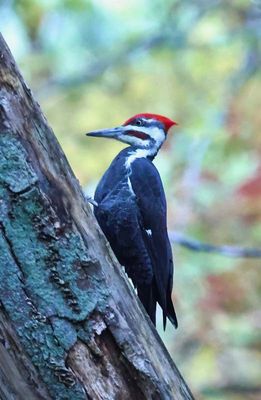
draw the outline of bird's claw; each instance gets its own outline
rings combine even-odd
[[[98,203],[90,196],[85,195],[85,197],[86,201],[93,205],[93,206],[97,207],[98,205]]]

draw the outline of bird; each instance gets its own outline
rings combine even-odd
[[[93,131],[85,134],[90,137],[98,137],[115,139],[129,145],[116,156],[98,183],[94,196],[94,213],[99,225],[106,237],[119,262],[125,269],[128,276],[132,281],[138,296],[153,324],[156,325],[156,308],[157,302],[162,309],[164,331],[166,327],[167,318],[177,329],[178,323],[171,296],[173,283],[173,262],[172,251],[167,230],[167,212],[166,199],[162,182],[158,171],[153,163],[154,159],[165,140],[171,127],[178,124],[174,121],[161,115],[150,113],[141,113],[135,115],[119,126],[112,128]]]

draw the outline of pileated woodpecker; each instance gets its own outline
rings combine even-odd
[[[166,220],[166,201],[164,191],[159,173],[152,162],[166,138],[168,131],[176,122],[160,115],[145,113],[130,118],[122,126],[87,133],[87,136],[113,138],[130,145],[119,153],[104,174],[97,187],[94,198],[97,204],[94,210],[95,215],[116,256],[137,289],[138,295],[153,323],[156,324],[156,304],[159,303],[163,312],[163,325],[165,330],[167,317],[177,328],[177,320],[171,297],[173,278],[173,266],[172,253],[167,231]]]

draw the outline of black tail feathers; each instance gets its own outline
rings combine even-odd
[[[178,327],[178,323],[174,307],[172,302],[171,295],[172,294],[169,294],[167,300],[167,311],[165,319],[165,322],[163,316],[163,321],[164,329],[165,331],[166,321],[166,316],[174,326],[176,328]],[[164,316],[164,312],[163,310],[163,314]]]
[[[145,285],[138,285],[137,289],[138,293],[138,296],[149,316],[154,325],[156,325],[156,297],[154,291],[154,289],[152,285],[147,285],[143,284]]]
[[[157,291],[154,285],[143,285],[138,285],[137,289],[138,293],[138,296],[149,316],[154,325],[156,325],[156,307],[158,295],[157,297]],[[167,299],[166,310],[163,309],[163,326],[165,331],[166,323],[167,317],[176,329],[178,324],[176,315],[172,301],[171,294],[168,294]]]

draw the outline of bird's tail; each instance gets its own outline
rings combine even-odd
[[[171,292],[169,292],[167,298],[167,309],[165,313],[163,310],[163,323],[164,329],[165,331],[166,323],[166,319],[167,317],[170,321],[175,327],[176,328],[178,327],[178,323],[175,310],[172,301],[171,296]]]
[[[153,324],[156,325],[156,297],[154,285],[148,285],[144,284],[142,285],[138,285],[137,288],[138,296],[149,316]]]

